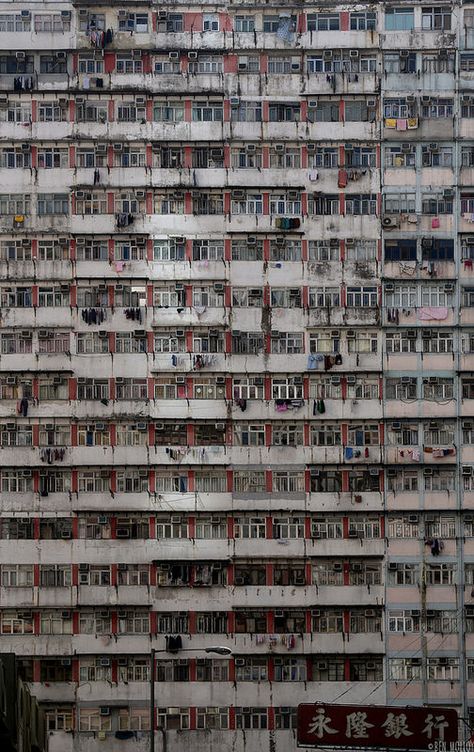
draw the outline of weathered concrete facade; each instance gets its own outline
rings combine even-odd
[[[165,650],[168,636],[181,636],[184,653],[156,655],[156,750],[285,750],[295,747],[295,707],[312,699],[395,704],[446,703],[467,719],[474,704],[474,288],[474,3],[238,4],[26,2],[0,4],[0,395],[1,535],[0,644],[23,658],[23,673],[48,712],[51,752],[149,748],[150,649]],[[206,656],[201,649],[214,643],[233,649],[232,658]]]

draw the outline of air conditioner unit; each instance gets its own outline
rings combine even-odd
[[[406,98],[406,102],[412,104],[416,102],[416,97],[413,95],[408,95]]]
[[[116,152],[121,152],[123,149],[123,144],[121,143],[114,143],[113,146],[113,150]]]
[[[180,56],[180,55],[178,51],[172,51],[168,53],[168,56],[169,60],[179,60]]]
[[[433,468],[428,467],[423,469],[423,475],[426,476],[432,476],[434,473]]]
[[[288,199],[293,200],[295,200],[299,198],[300,197],[300,193],[297,191],[293,191],[293,190],[288,192]]]
[[[369,475],[374,476],[379,476],[379,468],[375,467],[370,467],[369,470]]]
[[[177,329],[176,332],[176,337],[184,337],[185,335],[185,330],[183,329]]]
[[[130,529],[126,528],[117,528],[116,533],[116,537],[119,538],[130,538]]]
[[[279,143],[274,145],[274,151],[278,153],[281,153],[285,151],[285,145],[281,143]]]
[[[296,385],[301,385],[303,382],[303,377],[301,376],[295,376],[293,379],[293,383]]]
[[[453,198],[454,196],[454,190],[450,188],[443,190],[443,198]]]
[[[138,190],[135,192],[135,196],[137,199],[141,199],[145,198],[146,194],[147,193],[143,190]]]
[[[354,330],[347,330],[346,335],[346,336],[348,339],[352,339],[356,337],[356,331]]]
[[[431,96],[427,95],[423,95],[421,98],[421,102],[424,104],[429,104],[431,101]]]
[[[77,199],[83,199],[84,197],[84,191],[76,191],[76,193],[75,195]]]
[[[165,430],[165,424],[163,423],[159,423],[155,424],[155,431],[160,431],[160,432]]]
[[[29,152],[31,149],[31,145],[28,143],[22,143],[21,146],[21,150],[25,152]]]
[[[63,658],[61,661],[61,665],[64,667],[69,667],[72,665],[72,661],[71,658]]]
[[[399,226],[400,221],[398,217],[394,217],[389,215],[385,215],[382,220],[382,225],[385,229],[389,229],[394,228]]]
[[[236,191],[232,191],[232,199],[244,199],[245,197],[245,191],[241,190],[234,190]]]
[[[60,51],[56,52],[56,59],[61,60],[66,60],[67,58],[67,53],[64,51]]]
[[[215,284],[214,282],[213,288],[215,292],[223,292],[225,287],[223,283],[216,282]]]
[[[418,523],[419,521],[419,516],[416,514],[412,514],[408,515],[408,521],[411,523]]]
[[[28,10],[21,10],[21,17],[24,18],[29,18],[30,16],[30,11]]]
[[[101,706],[100,709],[100,716],[109,716],[111,712],[109,707]]]
[[[444,285],[444,291],[447,292],[453,292],[455,288],[455,285],[451,283],[449,283]]]
[[[411,152],[412,150],[412,145],[409,143],[402,143],[401,146],[401,151],[407,153]]]
[[[462,475],[465,476],[472,476],[473,472],[473,470],[472,466],[463,466],[462,469]]]
[[[387,477],[392,478],[398,477],[397,476],[397,470],[394,468],[388,468],[387,471]]]
[[[76,105],[82,105],[86,102],[85,101],[84,97],[76,97],[75,101]]]
[[[191,60],[197,60],[198,58],[198,52],[196,51],[189,51],[187,55],[188,59]]]
[[[432,334],[432,331],[429,329],[424,329],[426,330],[422,330],[421,336],[423,337],[421,338],[431,338]]]
[[[339,376],[332,376],[331,379],[331,384],[335,385],[339,385],[341,382],[341,377]]]
[[[172,515],[170,518],[171,523],[177,524],[181,524],[181,516],[179,515]]]
[[[137,59],[141,59],[142,55],[142,51],[138,49],[133,49],[132,52],[132,58]]]
[[[318,100],[316,99],[310,99],[312,100],[308,100],[308,108],[312,109],[317,108],[318,104]]]
[[[17,51],[15,54],[16,59],[19,60],[25,60],[26,58],[26,53],[22,51]]]
[[[324,50],[323,53],[323,57],[327,59],[331,59],[333,56],[333,51],[331,50]]]
[[[247,70],[248,64],[247,59],[245,58],[240,58],[238,61],[238,65],[237,67],[239,71],[242,71]]]
[[[368,108],[372,108],[376,107],[376,99],[368,99],[367,102],[367,106]]]
[[[389,283],[385,285],[384,290],[386,292],[393,292],[394,290],[394,284],[390,283]]]
[[[223,376],[220,376],[216,377],[216,384],[219,385],[224,385],[226,382],[226,378]]]
[[[317,148],[317,145],[313,143],[309,143],[306,148],[308,153],[312,153],[316,152]]]
[[[69,620],[71,617],[71,612],[69,611],[62,611],[61,614],[61,618]]]
[[[146,104],[146,98],[142,96],[135,98],[135,104],[138,106],[145,106]]]
[[[409,384],[412,382],[412,378],[410,377],[401,377],[400,381],[401,381],[402,384]]]
[[[16,377],[12,376],[14,377],[7,377],[6,380],[6,384],[11,385],[13,385],[17,383],[17,381]]]
[[[219,431],[221,431],[225,430],[225,423],[219,422],[215,424],[215,429]]]
[[[436,610],[432,609],[428,609],[426,612],[426,616],[429,617],[435,617],[436,615]]]

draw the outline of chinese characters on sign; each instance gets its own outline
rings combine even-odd
[[[432,742],[449,743],[456,742],[458,737],[458,718],[456,710],[440,708],[330,705],[321,704],[303,704],[298,707],[298,744],[305,746],[364,747],[386,747],[416,750],[427,750]]]

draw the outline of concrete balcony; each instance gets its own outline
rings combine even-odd
[[[386,74],[382,79],[383,83],[383,88],[385,95],[391,96],[393,92],[397,93],[402,92],[417,94],[424,92],[436,94],[441,92],[447,96],[451,95],[454,91],[455,87],[455,76],[451,73],[425,73],[419,75],[416,73],[397,74],[393,73]]]
[[[404,418],[429,418],[433,420],[440,418],[452,418],[457,416],[457,409],[455,399],[445,403],[441,403],[433,401],[420,400],[416,400],[409,402],[403,402],[394,399],[385,401],[385,418],[393,420],[398,420]]]
[[[419,452],[421,458],[420,461],[423,464],[433,464],[442,466],[456,464],[457,460],[456,454],[448,455],[442,458],[434,457],[432,453],[424,451],[423,445],[417,446],[401,446],[397,447],[389,446],[385,446],[385,462],[389,464],[419,464],[413,461],[413,452]],[[446,449],[455,449],[451,446]]]
[[[454,279],[457,275],[454,262],[433,262],[435,266],[437,279]],[[398,262],[385,262],[383,268],[383,277],[387,279],[398,279],[406,281],[408,276],[402,272]],[[418,265],[415,270],[414,274],[410,276],[410,280],[427,280],[432,279],[429,274],[428,270]],[[417,322],[411,322],[414,324]]]
[[[423,307],[417,306],[405,309],[399,309],[399,320],[398,325],[408,328],[420,325],[426,328],[452,326],[454,326],[457,319],[457,311],[452,307],[448,307],[446,319],[420,320],[420,317]],[[388,315],[388,311],[394,310],[388,306],[383,309],[383,325],[388,327],[393,326],[393,322],[389,321]],[[461,316],[463,311],[461,308]]]
[[[3,50],[22,50],[35,51],[56,50],[73,50],[76,46],[76,33],[73,28],[71,31],[60,31],[35,33],[31,31],[25,31],[15,32],[13,38],[10,32],[0,32],[0,45]]]
[[[325,49],[330,46],[335,49],[360,49],[361,51],[377,49],[381,35],[376,31],[344,30],[346,31],[337,30],[339,31],[309,31],[298,35],[299,46],[311,50]],[[270,36],[267,34],[262,36],[264,41],[263,46],[267,46],[267,38]]]
[[[405,38],[407,48],[421,50],[425,49],[428,50],[436,49],[441,44],[439,31],[434,31],[422,29],[420,23],[420,27],[402,32]],[[400,48],[400,31],[389,31],[385,30],[381,37],[385,49],[398,51]],[[456,43],[456,34],[453,32],[442,32],[442,44],[443,48],[453,49]]]
[[[149,320],[150,327],[172,327],[176,328],[189,327],[210,327],[208,326],[229,327],[230,310],[223,307],[210,307],[206,308],[202,311],[194,307],[177,308],[169,307],[155,307],[150,311]],[[131,322],[132,329],[137,327],[132,325],[137,322]]]
[[[305,82],[304,93],[310,96],[332,95],[338,93],[346,95],[363,94],[377,96],[379,89],[379,75],[375,73],[358,73],[356,81],[345,73],[332,73],[329,82],[326,73],[318,73],[314,74],[308,72],[308,76]],[[283,88],[275,87],[277,91],[295,91],[300,75],[296,76],[280,76],[277,78],[284,78],[288,79],[288,85],[285,83]],[[298,80],[292,85],[292,78],[296,78]],[[335,88],[333,88],[333,78],[335,81]]]

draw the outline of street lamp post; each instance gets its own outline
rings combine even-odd
[[[168,653],[169,651],[165,649],[151,649],[150,682],[150,752],[154,752],[155,748],[155,731],[154,727],[155,705],[155,655],[161,653]],[[208,654],[211,653],[221,655],[231,655],[233,651],[229,648],[224,646],[206,646],[208,647],[193,649],[183,649],[178,652],[195,652],[200,650]]]

